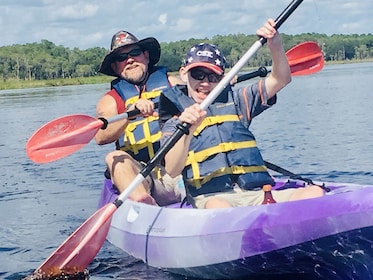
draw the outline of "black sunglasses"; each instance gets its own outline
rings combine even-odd
[[[215,73],[207,73],[203,71],[200,69],[195,68],[190,70],[191,77],[196,80],[201,81],[202,81],[207,77],[209,82],[214,83],[218,83],[222,79],[222,75],[219,75]]]
[[[122,62],[126,60],[129,56],[134,57],[135,57],[139,56],[142,52],[142,50],[138,48],[136,48],[127,53],[122,53],[113,58],[113,61],[118,62]]]

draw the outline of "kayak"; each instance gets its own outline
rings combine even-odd
[[[141,260],[148,265],[181,275],[203,279],[217,279],[245,277],[257,277],[294,274],[327,279],[369,279],[373,278],[373,208],[373,185],[362,185],[347,183],[313,182],[324,186],[328,190],[323,197],[288,202],[224,209],[196,209],[180,203],[162,207],[154,206],[127,200],[117,209],[112,218],[107,240],[130,255]],[[115,200],[117,196],[110,180],[106,180],[100,198],[99,207]],[[296,188],[305,186],[304,180],[276,178],[276,184],[273,189]]]
[[[107,186],[103,190],[99,209],[93,214],[78,228],[34,271],[38,274],[56,276],[70,274],[71,270],[83,272],[95,257],[106,239],[137,258],[154,267],[160,267],[179,274],[201,278],[221,278],[277,272],[281,272],[295,269],[287,267],[280,268],[286,259],[277,260],[270,255],[274,253],[291,259],[285,249],[317,239],[319,235],[291,236],[295,233],[304,234],[304,223],[291,216],[288,212],[305,210],[296,204],[289,208],[282,205],[220,210],[197,210],[187,206],[173,205],[161,208],[132,202],[127,200],[130,194],[163,158],[166,153],[184,133],[183,129],[178,129],[136,176],[124,192],[118,195],[111,188],[111,181],[106,181]],[[58,118],[47,123],[37,130],[26,142],[26,155],[36,163],[48,163],[63,158],[82,148],[94,138],[98,130],[103,129],[109,124],[124,119],[129,119],[139,114],[138,110],[132,110],[107,119],[96,118],[86,115],[76,114]],[[303,42],[286,52],[292,76],[307,75],[319,72],[323,68],[324,58],[321,49],[316,42]],[[201,104],[201,108],[207,108],[220,93],[232,80],[255,52],[266,42],[262,38],[255,42]],[[263,67],[256,71],[238,76],[237,82],[260,76],[264,77],[271,69]],[[301,2],[294,0],[281,14],[276,21],[280,26]],[[283,183],[279,181],[277,187],[297,187],[298,183]],[[288,236],[287,227],[294,224],[294,233]],[[327,236],[330,229],[326,229],[320,238]],[[306,221],[313,218],[303,214]],[[298,271],[304,271],[301,265]],[[107,203],[117,199],[114,203]]]

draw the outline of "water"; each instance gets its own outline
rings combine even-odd
[[[0,279],[19,279],[31,273],[80,225],[95,211],[103,180],[104,156],[113,146],[97,146],[93,140],[80,150],[69,156],[53,163],[38,165],[28,159],[25,152],[25,144],[34,131],[50,120],[69,114],[80,114],[95,115],[95,104],[102,94],[108,90],[109,85],[104,84],[21,90],[0,91],[0,105],[2,116],[0,120],[2,135],[0,145],[2,171],[1,176],[0,203]],[[370,84],[373,73],[373,63],[326,66],[322,72],[310,76],[294,77],[293,82],[278,95],[278,104],[260,116],[253,122],[252,129],[262,150],[265,159],[304,177],[319,180],[372,184],[373,146],[373,127],[370,123],[373,118]],[[156,269],[149,268],[140,261],[134,259],[110,244],[106,242],[94,261],[88,268],[93,280],[118,279],[185,279]]]
[[[278,104],[260,116],[254,121],[252,129],[257,138],[265,159],[284,167],[288,167],[294,173],[299,173],[323,180],[362,183],[371,184],[373,156],[371,152],[373,148],[373,127],[371,123],[373,116],[370,82],[373,72],[373,63],[365,63],[361,64],[341,65],[326,66],[321,72],[310,76],[294,77],[292,83],[278,95]]]

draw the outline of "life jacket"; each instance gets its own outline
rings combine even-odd
[[[125,151],[132,155],[136,160],[146,162],[153,157],[155,153],[159,148],[159,142],[161,135],[158,118],[153,116],[147,117],[138,116],[135,120],[130,121],[125,130],[123,136],[120,137],[117,142],[117,148]],[[133,104],[140,98],[152,100],[155,104],[156,109],[158,106],[160,92],[164,89],[170,87],[168,80],[166,68],[164,67],[153,67],[154,71],[150,74],[145,86],[145,92],[139,93],[138,89],[132,84],[122,79],[117,79],[112,82],[112,86],[118,93],[128,108],[129,105]]]
[[[189,151],[183,174],[189,193],[193,196],[215,192],[219,192],[232,189],[233,183],[237,183],[241,188],[248,189],[258,189],[267,184],[273,185],[274,181],[269,174],[256,143],[255,138],[241,120],[235,104],[233,96],[235,93],[231,91],[225,91],[207,108],[207,115],[199,127],[195,130],[193,139],[190,144]],[[163,100],[163,95],[181,112],[187,107],[196,102],[179,89],[174,88],[166,90],[162,93],[161,110],[164,111]]]

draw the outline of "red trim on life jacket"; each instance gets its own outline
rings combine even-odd
[[[115,101],[117,106],[118,114],[124,113],[125,109],[125,103],[121,97],[115,89],[111,89],[108,93],[105,94],[109,95],[114,98]]]

